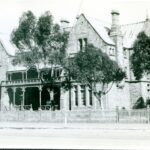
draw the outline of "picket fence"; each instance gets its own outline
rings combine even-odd
[[[30,122],[42,122],[61,123],[107,123],[150,123],[150,109],[148,108],[149,109],[131,110],[117,110],[119,109],[113,110],[71,110],[73,111],[59,110],[52,111],[50,110],[43,110],[35,111],[27,109],[21,110],[10,110],[0,111],[0,121],[11,121]]]

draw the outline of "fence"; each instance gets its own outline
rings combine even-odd
[[[113,110],[77,110],[67,111],[55,110],[57,111],[45,110],[33,111],[30,109],[24,109],[20,111],[20,109],[15,109],[17,110],[9,110],[1,111],[0,114],[0,121],[11,121],[30,122],[42,122],[61,123],[107,123],[150,123],[150,109],[132,110],[117,110],[119,109]]]

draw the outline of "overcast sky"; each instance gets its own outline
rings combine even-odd
[[[19,18],[22,14],[24,12],[28,10],[30,10],[37,16],[41,15],[43,13],[48,10],[52,13],[56,22],[60,22],[58,21],[62,18],[66,18],[67,19],[73,24],[77,15],[77,14],[84,13],[89,16],[102,20],[102,21],[111,23],[111,17],[110,13],[112,9],[117,9],[120,13],[120,24],[125,24],[142,21],[145,20],[146,16],[146,11],[148,11],[150,17],[150,0],[0,0],[0,33],[1,35],[5,35],[7,36],[6,40],[8,40],[8,37],[13,29],[14,28],[18,25]],[[5,43],[4,39],[3,42]]]

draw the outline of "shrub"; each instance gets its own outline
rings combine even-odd
[[[133,109],[141,109],[146,107],[144,101],[143,97],[139,97],[135,104],[134,103]]]
[[[146,107],[149,106],[150,106],[150,99],[149,97],[146,101]]]

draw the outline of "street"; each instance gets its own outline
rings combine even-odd
[[[52,129],[54,128],[44,129],[9,129],[3,128],[5,129],[0,129],[0,148],[52,148],[71,149],[69,148],[77,149],[75,148],[94,149],[136,149],[140,150],[145,149],[150,149],[150,130],[142,130],[144,129],[137,130],[133,130],[129,129],[129,130],[110,129],[105,129],[79,128],[81,129],[73,128],[58,128]]]

